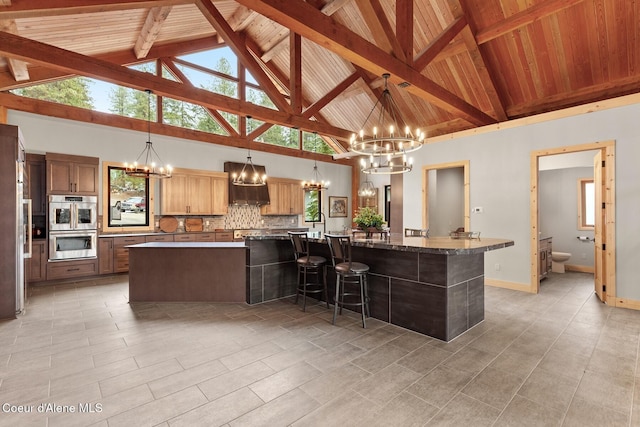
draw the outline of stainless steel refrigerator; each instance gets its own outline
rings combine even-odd
[[[26,159],[22,135],[18,127],[9,125],[0,124],[0,236],[0,302],[0,319],[13,318],[24,310],[24,306],[26,290],[25,260],[31,256],[31,207],[30,200],[24,198],[25,176],[25,163]]]

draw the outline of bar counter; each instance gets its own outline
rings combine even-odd
[[[392,235],[386,239],[357,239],[352,241],[353,259],[370,266],[369,281],[370,310],[372,317],[448,342],[484,320],[484,252],[514,246],[513,240],[491,238],[471,239],[456,239],[448,237],[435,237],[429,238],[396,236]],[[269,235],[265,236],[247,236],[244,241],[249,249],[247,260],[247,302],[251,304],[295,294],[296,284],[296,270],[291,244],[287,235]],[[324,256],[330,266],[330,256],[326,240],[317,233],[309,233],[312,254]],[[332,299],[335,289],[335,274],[329,269],[329,291]]]

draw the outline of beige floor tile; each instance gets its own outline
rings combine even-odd
[[[148,385],[155,397],[159,398],[189,387],[206,381],[228,371],[221,362],[217,360],[199,365],[195,367],[180,371],[149,382]]]
[[[499,410],[463,394],[459,394],[436,414],[426,425],[429,426],[449,426],[453,427],[464,426],[472,426],[477,427],[488,426],[492,426],[500,414]]]
[[[375,373],[394,363],[399,359],[403,357],[409,353],[409,351],[388,343],[373,349],[353,360],[352,363],[371,373]],[[354,345],[354,342],[349,343]]]
[[[427,344],[411,352],[398,361],[399,365],[409,368],[418,373],[425,374],[447,359],[452,356],[453,353]]]
[[[520,426],[524,427],[561,426],[563,418],[564,412],[538,404],[520,396],[515,396],[493,426],[498,427],[505,427]]]
[[[263,359],[262,361],[273,369],[277,371],[284,369],[306,360],[325,354],[326,351],[305,340],[304,342],[294,347],[285,350]]]
[[[292,424],[292,427],[341,426],[357,426],[361,420],[365,418],[370,412],[377,409],[371,402],[356,392],[342,394],[314,411],[309,413]]]
[[[236,370],[225,373],[206,381],[202,382],[198,386],[209,400],[215,400],[229,393],[259,381],[275,373],[276,372],[261,361],[259,361],[241,367]]]
[[[349,343],[346,343],[332,349],[328,349],[326,353],[308,360],[310,364],[324,372],[328,372],[341,366],[360,356],[366,351],[358,347],[354,346]]]
[[[442,408],[452,399],[472,380],[473,376],[472,372],[455,369],[444,366],[438,366],[428,374],[417,381],[406,390],[408,392],[420,398],[429,404],[435,407]]]
[[[425,425],[438,412],[438,408],[428,404],[414,395],[405,392],[400,394],[383,407],[378,410],[371,410],[358,425],[362,427],[387,427],[391,426],[416,427]]]
[[[463,388],[462,393],[501,410],[505,408],[519,389],[523,382],[520,377],[501,371],[491,368],[487,368],[477,375],[468,385]]]
[[[539,365],[541,368],[559,375],[565,376],[576,379],[580,379],[583,375],[586,368],[589,362],[589,355],[581,355],[569,350],[569,352],[552,349],[545,355]]]
[[[563,412],[567,410],[577,388],[579,381],[571,378],[562,376],[545,370],[541,368],[536,368],[527,379],[518,392],[519,395],[539,404],[548,407],[556,409]]]
[[[136,386],[147,383],[160,378],[163,378],[174,373],[183,371],[182,366],[174,359],[154,365],[138,369],[134,371],[125,373],[100,381],[101,394],[105,397]]]
[[[483,370],[485,368],[495,359],[495,355],[473,348],[469,348],[464,351],[460,351],[454,354],[445,360],[442,365],[458,370],[465,371],[476,374]]]
[[[260,425],[273,427],[288,426],[310,413],[319,406],[319,403],[298,389],[294,389],[288,393],[257,408],[228,423],[232,427],[242,427],[240,426],[254,427]]]
[[[326,403],[340,395],[346,393],[352,393],[358,390],[358,384],[372,375],[353,364],[347,364],[334,370],[319,376],[300,386],[300,389],[322,404]]]
[[[629,418],[628,413],[622,413],[614,411],[609,408],[593,404],[576,397],[572,402],[567,412],[563,423],[563,427],[599,427],[603,426],[612,427],[622,427],[639,425],[637,423],[629,422]]]
[[[576,397],[599,406],[603,406],[615,411],[623,413],[628,412],[631,407],[634,387],[634,378],[624,378],[586,371],[583,376],[576,392]]]
[[[264,401],[268,402],[306,383],[322,374],[323,373],[305,362],[291,366],[265,378],[256,382],[249,386],[252,391]]]
[[[377,404],[383,404],[388,402],[396,395],[404,390],[420,378],[421,375],[412,370],[397,364],[393,364],[363,380],[358,386],[358,392],[368,399]]]
[[[266,358],[283,350],[282,348],[270,342],[266,342],[261,344],[247,348],[224,357],[220,358],[220,361],[230,370],[234,370],[242,366],[244,366],[259,360]]]

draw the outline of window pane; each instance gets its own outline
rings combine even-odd
[[[318,190],[304,190],[304,202],[305,222],[321,222],[321,214],[320,216],[321,208],[321,192]]]
[[[149,226],[149,211],[147,208],[149,200],[148,194],[149,182],[148,178],[134,177],[126,175],[123,168],[110,166],[108,175],[109,179],[108,212],[108,221],[109,227],[144,226]]]
[[[595,186],[593,182],[584,182],[584,193],[583,195],[584,199],[585,225],[588,226],[595,226]]]

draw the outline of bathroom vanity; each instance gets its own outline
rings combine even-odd
[[[539,239],[539,245],[538,249],[539,257],[539,279],[540,281],[548,277],[549,272],[551,272],[552,266],[552,238],[550,237]]]

